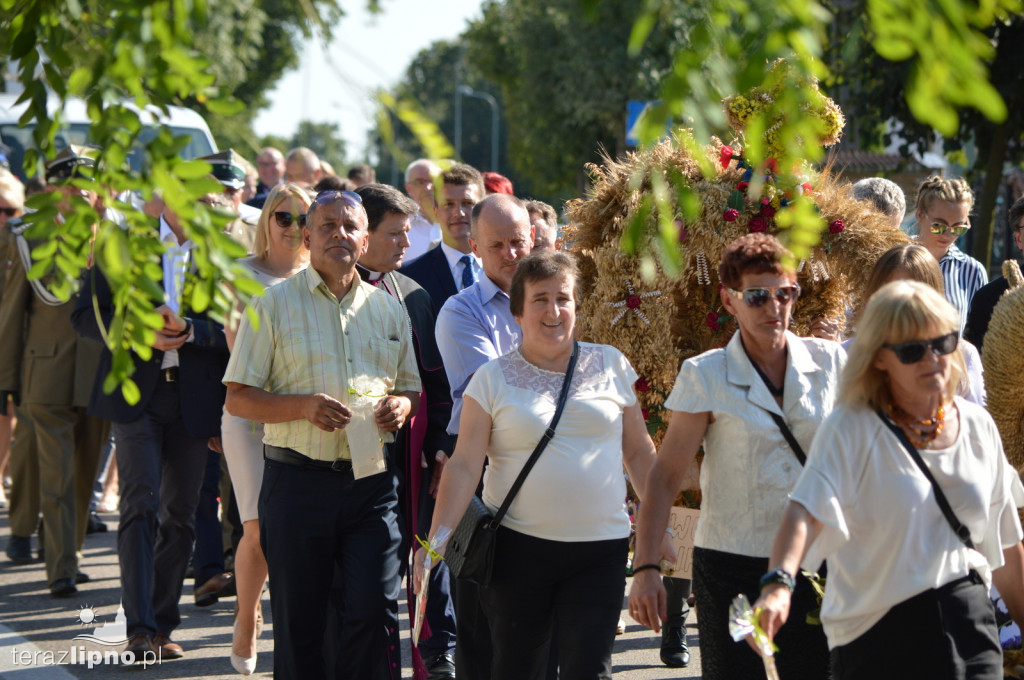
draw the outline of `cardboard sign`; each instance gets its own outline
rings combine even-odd
[[[674,569],[673,578],[688,579],[692,578],[692,564],[695,532],[700,511],[695,509],[672,507],[668,526],[674,533],[673,544],[678,556]]]

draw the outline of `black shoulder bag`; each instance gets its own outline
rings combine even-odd
[[[569,361],[555,413],[547,429],[509,491],[497,513],[493,517],[480,498],[474,494],[465,513],[448,542],[444,559],[454,577],[483,586],[489,585],[492,573],[497,529],[532,468],[554,434],[566,402],[579,351],[578,343],[574,342],[573,351]]]
[[[921,457],[918,451],[909,440],[901,428],[887,418],[880,409],[876,409],[876,413],[900,441],[914,462],[931,484],[933,488],[935,498],[944,516],[958,538],[963,542],[965,546],[972,549],[975,547],[970,537],[970,530],[962,524],[954,512],[941,488]]]

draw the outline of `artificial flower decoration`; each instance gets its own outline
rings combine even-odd
[[[749,189],[749,183],[746,181],[742,181],[736,184],[736,188],[738,191],[745,192]]]
[[[705,320],[705,325],[711,329],[716,332],[720,330],[719,316],[715,311],[711,311],[707,313]]]
[[[837,234],[841,232],[845,229],[845,225],[842,219],[837,219],[830,223],[829,228],[829,232],[832,234]]]
[[[644,299],[654,297],[661,296],[661,290],[650,291],[639,294],[635,292],[631,281],[626,278],[627,295],[624,299],[616,302],[604,302],[605,305],[620,309],[619,313],[610,321],[613,325],[618,323],[628,311],[631,311],[646,324],[649,325],[650,321],[646,315],[639,309]]]
[[[723,216],[723,220],[727,222],[734,222],[738,219],[739,215],[739,211],[733,208],[729,208],[724,211]]]
[[[748,227],[750,232],[765,232],[767,229],[767,222],[762,216],[754,216],[749,222]]]
[[[635,382],[635,389],[639,392],[647,392],[651,390],[650,385],[646,377],[642,376]]]
[[[737,155],[735,151],[731,146],[727,145],[723,145],[720,154],[720,158],[723,168],[727,168],[729,164],[733,157]]]

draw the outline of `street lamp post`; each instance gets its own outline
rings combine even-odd
[[[455,139],[457,151],[461,151],[461,121],[461,97],[465,96],[478,98],[484,100],[490,105],[492,113],[491,148],[491,170],[498,173],[498,135],[499,129],[498,106],[495,98],[488,93],[475,90],[468,85],[461,85],[456,88],[456,109],[455,114],[456,122]]]

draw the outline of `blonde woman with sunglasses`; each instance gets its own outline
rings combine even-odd
[[[918,189],[915,213],[918,225],[918,243],[926,248],[938,262],[943,278],[946,298],[959,313],[960,321],[958,331],[962,332],[966,322],[969,305],[975,293],[988,282],[988,274],[980,262],[962,252],[956,245],[956,241],[971,229],[969,215],[974,203],[974,195],[968,183],[961,178],[943,179],[937,176],[932,176],[922,182]]]
[[[838,680],[902,680],[906,678],[947,678],[951,680],[1001,680],[1002,656],[988,586],[995,584],[1015,621],[1024,621],[1024,551],[1017,507],[1024,505],[1024,487],[1004,456],[999,433],[987,410],[956,395],[965,369],[959,346],[958,314],[933,287],[914,281],[897,281],[883,286],[867,303],[841,379],[837,407],[819,428],[802,474],[793,491],[771,553],[771,573],[793,574],[826,558],[830,569],[820,616],[831,652],[832,677]],[[797,622],[799,613],[791,610],[791,593],[785,582],[766,580],[759,601],[761,626],[770,638]]]
[[[267,565],[260,543],[257,507],[263,476],[263,424],[231,415],[225,409],[222,419],[222,442],[243,527],[243,533],[235,558],[235,575],[238,608],[234,627],[230,657],[234,669],[245,676],[253,673],[256,665],[256,642],[260,626],[260,598],[268,573]],[[303,245],[301,232],[311,200],[307,191],[295,183],[274,186],[267,197],[258,222],[253,255],[239,261],[266,287],[272,287],[306,268],[309,263],[309,250]],[[232,351],[241,314],[233,322],[226,324],[225,331],[229,347]]]
[[[748,646],[734,643],[728,631],[729,605],[739,592],[754,600],[760,591],[758,582],[767,571],[773,536],[781,523],[789,493],[801,474],[803,457],[820,425],[832,408],[845,352],[837,342],[796,336],[788,330],[793,309],[800,292],[795,275],[780,264],[786,251],[774,236],[756,233],[740,237],[726,247],[718,271],[722,304],[739,327],[725,348],[709,351],[684,362],[664,407],[672,412],[669,428],[648,477],[648,490],[639,511],[630,616],[657,631],[666,616],[666,592],[658,573],[658,542],[667,525],[670,508],[700,447],[705,455],[699,476],[703,499],[695,537],[693,580],[698,617],[702,671],[704,680],[765,679],[764,663]],[[828,678],[828,651],[821,627],[806,624],[806,614],[818,606],[808,579],[797,577],[793,626],[783,632],[778,659],[779,674],[788,680]]]

